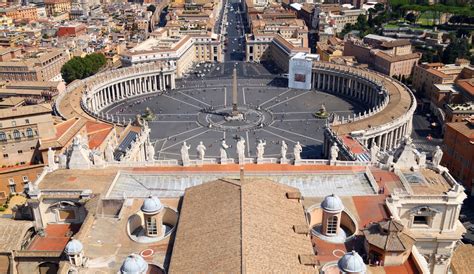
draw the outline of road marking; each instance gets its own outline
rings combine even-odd
[[[195,100],[196,101],[208,106],[210,106],[209,104],[202,101],[191,96],[184,93],[180,91],[176,91],[179,93],[190,98]]]
[[[227,94],[226,87],[224,87],[224,106],[227,106]]]
[[[260,105],[262,106],[267,103],[270,102],[275,99],[282,95],[287,93],[287,92],[291,91],[291,89],[287,89],[285,92],[281,93],[276,96],[273,97],[266,101],[261,104]]]
[[[153,121],[148,122],[151,123],[191,123],[195,122],[194,120],[188,121],[168,121],[164,120],[160,121],[153,120]]]
[[[170,148],[183,143],[184,142],[199,136],[206,133],[210,131],[211,130],[207,129],[205,131],[198,134],[194,135],[190,137],[175,143],[175,144],[169,146],[165,148],[162,149],[165,150],[166,150]],[[200,128],[202,128],[201,126]]]
[[[250,148],[249,135],[247,130],[246,132],[247,146],[247,151],[249,158],[250,156]]]
[[[198,109],[202,109],[202,107],[197,106],[193,104],[188,103],[178,99],[172,97],[164,94],[161,96],[164,96],[173,100],[175,100],[182,103],[192,106]]]
[[[245,87],[242,88],[243,94],[243,100],[244,106],[246,104],[245,89]]]
[[[280,113],[280,115],[283,114],[314,114],[314,112],[273,112],[273,114],[279,115]]]
[[[295,135],[311,140],[316,141],[322,143],[324,142],[321,140],[306,136],[307,135],[304,135],[290,131],[279,128],[272,126],[268,126],[277,130],[281,130],[281,131],[289,133]]]
[[[173,135],[160,139],[157,140],[164,140],[176,137],[177,136],[191,132],[201,128],[203,127],[201,126],[200,125],[196,123],[199,126],[196,128],[194,128],[180,133]]]
[[[161,116],[173,116],[171,115],[178,116],[194,116],[199,114],[197,113],[192,113],[186,114],[182,113],[172,114],[171,113],[165,114],[161,113],[157,113],[156,115]]]
[[[123,113],[116,113],[118,114],[113,114],[111,115],[120,116],[131,116],[135,117],[136,114],[130,113],[125,114]]]
[[[262,129],[262,131],[264,131],[278,137],[291,142],[296,143],[298,142],[296,141],[295,141],[286,137],[280,136],[282,135],[277,134],[265,129]]]
[[[280,102],[275,104],[268,107],[267,108],[269,109],[284,103],[297,98],[298,97],[302,96],[311,92],[312,91],[307,91],[305,92],[304,92],[300,94],[289,98]]]
[[[162,147],[163,149],[164,145],[167,141],[167,139],[165,139],[161,146],[160,150],[158,150],[158,159],[160,159],[161,155]],[[158,141],[156,141],[155,143],[155,147],[156,146],[156,145]],[[156,148],[155,149],[155,151],[157,151]]]
[[[284,122],[289,121],[294,121],[298,122],[311,121],[322,120],[320,119],[313,118],[310,118],[306,119],[287,119],[279,120]]]

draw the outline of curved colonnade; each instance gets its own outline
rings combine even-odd
[[[83,82],[84,90],[81,100],[81,106],[84,111],[90,115],[103,121],[120,124],[125,124],[129,121],[123,121],[103,113],[101,111],[113,104],[136,96],[164,91],[168,89],[175,89],[175,72],[176,68],[173,64],[167,63],[148,63],[146,64],[123,68],[98,74],[88,78]]]
[[[342,117],[335,116],[326,134],[329,138],[325,138],[325,148],[330,148],[332,140],[344,145],[340,139],[344,136],[350,136],[355,138],[368,149],[375,143],[382,150],[391,150],[397,147],[406,135],[410,135],[412,130],[412,119],[416,106],[416,100],[408,88],[399,82],[387,76],[372,71],[341,65],[323,62],[313,64],[313,81],[312,85],[314,89],[353,99],[367,106],[368,110],[363,113]],[[351,150],[346,147],[346,152]]]

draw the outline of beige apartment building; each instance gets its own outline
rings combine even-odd
[[[50,49],[46,50],[42,50],[5,61],[0,62],[0,80],[7,81],[63,81],[60,72],[61,68],[69,59],[69,54],[67,50],[61,49]]]
[[[206,35],[183,35],[179,37],[175,37],[169,36],[167,31],[162,29],[152,33],[150,38],[121,54],[121,58],[123,66],[128,66],[145,63],[161,61],[172,62],[176,65],[176,76],[179,77],[186,73],[193,63],[200,62],[223,62],[222,44],[218,35],[210,33]]]
[[[260,62],[266,60],[272,60],[282,71],[288,71],[289,67],[289,61],[292,56],[299,52],[310,53],[310,49],[307,47],[302,47],[298,45],[295,45],[278,34],[270,35],[246,35],[246,62]]]
[[[253,7],[247,6],[250,27],[252,33],[245,35],[246,43],[246,62],[260,62],[266,60],[270,60],[276,63],[277,66],[284,71],[288,71],[289,61],[292,56],[299,52],[309,53],[308,42],[308,30],[304,20],[296,19],[296,14],[284,9],[272,6],[268,6],[261,10],[255,10]]]
[[[452,84],[459,75],[464,68],[469,68],[469,61],[463,61],[462,59],[458,59],[455,64],[431,63],[423,63],[415,66],[413,73],[413,86],[416,91],[421,93],[429,98],[436,89],[435,84]],[[472,67],[470,70],[473,71]]]
[[[52,138],[57,134],[53,123],[53,119],[51,113],[52,109],[49,104],[42,104],[40,105],[23,106],[18,108],[4,109],[0,109],[0,145],[2,150],[0,160],[3,166],[15,166],[41,162],[41,156],[37,154],[37,150],[40,138]]]
[[[46,12],[48,17],[51,16],[55,16],[59,14],[65,13],[69,13],[71,10],[71,1],[69,0],[46,0],[44,1]]]
[[[330,37],[324,42],[317,42],[317,52],[320,56],[320,60],[322,61],[326,61],[331,62],[333,58],[343,57],[344,44],[343,41],[335,37]]]
[[[0,16],[5,16],[10,18],[14,20],[21,19],[35,20],[38,19],[37,7],[35,6],[11,6],[13,7],[9,7],[0,9]]]
[[[335,28],[337,33],[338,32],[342,31],[347,24],[355,24],[359,15],[365,15],[366,11],[362,9],[357,9],[353,10],[349,9],[335,9],[337,10],[327,11],[329,12],[319,16],[322,24],[324,25],[326,24]]]
[[[361,40],[355,38],[351,38],[346,41],[344,47],[344,56],[354,56],[358,62],[367,64],[375,70],[390,76],[407,77],[411,75],[414,67],[421,57],[421,54],[412,52],[411,44],[408,40],[398,39],[369,34]]]

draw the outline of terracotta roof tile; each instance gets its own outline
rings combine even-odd
[[[178,273],[195,272],[203,273],[208,272],[247,272],[251,273],[264,272],[280,272],[315,273],[314,267],[300,263],[299,255],[311,255],[313,252],[310,240],[306,235],[294,233],[293,226],[306,224],[303,206],[296,200],[287,198],[286,193],[297,189],[262,179],[241,182],[232,180],[218,180],[186,189],[185,193],[169,271]]]

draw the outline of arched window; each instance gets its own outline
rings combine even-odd
[[[146,218],[146,229],[148,233],[148,235],[157,235],[157,224],[156,220],[154,216],[151,216]]]
[[[327,229],[326,233],[329,234],[333,234],[333,235],[337,234],[337,230],[338,218],[337,216],[332,216],[327,219]]]
[[[6,134],[4,132],[0,132],[0,141],[6,141],[7,139]]]
[[[29,137],[33,137],[33,130],[31,128],[27,128],[26,132],[26,136]]]
[[[14,130],[13,133],[14,140],[15,139],[20,139],[21,137],[20,132],[18,130]]]

